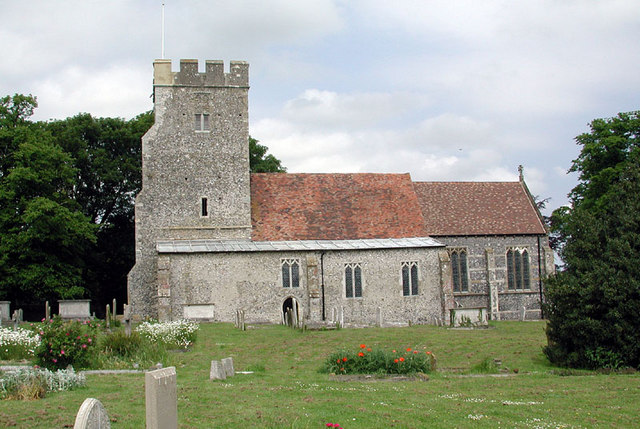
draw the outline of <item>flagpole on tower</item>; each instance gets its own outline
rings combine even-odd
[[[165,4],[163,1],[162,5],[161,22],[161,59],[165,59]]]

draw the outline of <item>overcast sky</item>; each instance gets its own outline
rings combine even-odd
[[[209,0],[165,0],[165,57],[173,59],[176,70],[179,58],[214,59],[250,61],[250,134],[267,146],[291,172],[409,172],[415,181],[517,180],[517,165],[525,166],[525,178],[533,194],[551,198],[550,209],[563,204],[577,177],[565,173],[580,150],[573,137],[588,130],[590,120],[640,108],[640,5],[637,0],[520,0],[516,1],[470,0]],[[79,113],[130,118],[151,108],[152,61],[161,56],[161,0],[108,0],[24,1],[0,0],[0,95],[32,94],[38,97],[37,120],[65,118]]]

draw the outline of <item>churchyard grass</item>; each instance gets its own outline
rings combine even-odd
[[[490,329],[460,330],[429,326],[380,329],[376,328],[302,332],[281,326],[252,326],[246,331],[236,330],[231,324],[201,324],[196,343],[188,352],[169,352],[165,363],[176,366],[178,387],[178,418],[180,428],[241,427],[325,428],[327,423],[338,423],[344,428],[379,427],[422,428],[478,427],[483,428],[636,427],[640,408],[640,377],[638,373],[609,375],[586,371],[568,371],[551,367],[541,352],[545,343],[544,322],[493,322]],[[112,419],[112,428],[144,428],[144,374],[88,375],[86,387],[67,392],[54,392],[37,401],[0,401],[0,427],[46,428],[72,426],[78,409],[85,398],[94,397],[103,403]],[[357,348],[361,344],[377,348],[408,348],[431,351],[437,357],[437,370],[428,375],[429,379],[394,380],[333,377],[319,371],[328,355],[338,349]],[[210,360],[233,356],[236,371],[255,370],[253,374],[239,374],[224,381],[209,381]],[[495,359],[501,360],[501,372],[489,375],[479,369]]]

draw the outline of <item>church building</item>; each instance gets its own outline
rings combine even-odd
[[[248,63],[231,61],[228,73],[221,61],[207,61],[204,73],[199,72],[197,60],[181,60],[179,72],[172,71],[170,59],[154,61],[154,124],[142,139],[142,189],[135,201],[136,263],[128,278],[129,305],[133,316],[168,320],[184,318],[232,322],[238,309],[244,311],[247,322],[282,323],[289,308],[300,323],[353,326],[462,323],[467,321],[540,318],[544,277],[553,271],[553,258],[545,226],[521,174],[519,182],[413,182],[409,174],[319,174],[249,173]]]

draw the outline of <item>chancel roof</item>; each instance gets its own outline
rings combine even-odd
[[[414,182],[414,188],[422,207],[426,232],[431,236],[495,235],[547,234],[537,210],[523,182]]]
[[[422,212],[409,174],[299,174],[277,173],[253,173],[251,177],[252,241],[322,240],[345,240],[423,237],[427,236]]]

